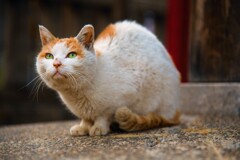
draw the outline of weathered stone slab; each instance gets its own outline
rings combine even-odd
[[[0,127],[0,159],[74,159],[94,160],[123,159],[130,159],[134,160],[145,159],[161,159],[168,160],[177,159],[181,160],[190,159],[214,159],[218,160],[227,159],[239,159],[240,155],[240,134],[239,101],[239,84],[185,84],[182,86],[183,106],[184,112],[183,119],[189,122],[177,126],[166,128],[159,128],[141,132],[129,133],[115,131],[106,136],[100,137],[91,137],[87,136],[79,137],[71,137],[69,133],[69,128],[80,121],[60,122],[12,126]]]
[[[197,114],[205,114],[213,116],[217,115],[221,116],[225,115],[230,116],[240,116],[240,83],[186,83],[188,84],[183,84],[181,89],[182,111],[186,113]]]

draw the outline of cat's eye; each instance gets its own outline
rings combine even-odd
[[[70,58],[74,58],[78,55],[77,54],[76,52],[69,52],[71,53],[67,53],[69,54],[65,57]]]
[[[50,53],[46,53],[45,58],[48,59],[53,59],[55,57]]]

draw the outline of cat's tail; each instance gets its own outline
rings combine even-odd
[[[145,115],[139,115],[135,113],[134,113],[126,107],[121,107],[116,111],[115,116],[116,121],[119,125],[120,128],[126,131],[137,131],[149,129],[159,127],[164,127],[176,125],[180,123],[180,112],[176,112],[175,116],[170,120],[167,120],[161,116],[158,115],[154,113],[152,113]]]

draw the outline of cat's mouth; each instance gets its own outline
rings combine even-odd
[[[52,78],[54,79],[58,79],[67,78],[67,76],[63,74],[58,71],[57,71],[53,74]]]

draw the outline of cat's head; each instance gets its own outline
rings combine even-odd
[[[59,39],[54,36],[49,30],[42,26],[39,26],[40,36],[42,44],[42,49],[38,55],[36,64],[38,73],[46,84],[51,88],[57,90],[64,89],[72,87],[76,88],[77,86],[81,88],[81,85],[87,85],[94,73],[95,57],[93,45],[94,41],[94,30],[93,26],[89,25],[85,25],[76,37]]]

